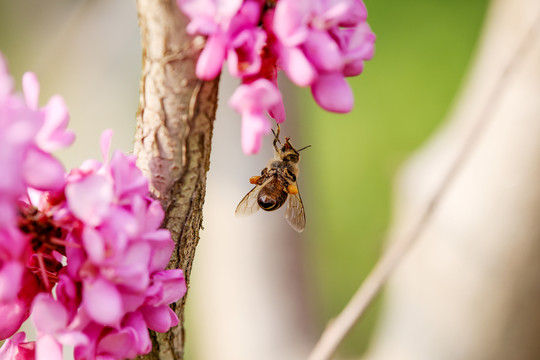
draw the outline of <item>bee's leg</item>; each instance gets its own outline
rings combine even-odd
[[[260,176],[252,176],[251,178],[250,176],[249,182],[252,184],[258,184],[259,180],[262,177]]]
[[[273,129],[272,130],[272,131],[274,135],[273,146],[277,153],[279,153],[279,150],[276,144],[278,143],[282,144],[281,143],[279,139],[280,130],[280,126],[281,125],[277,124],[277,129],[275,133]]]
[[[277,125],[277,131],[274,131],[272,128],[272,133],[274,134],[275,138],[277,138],[279,142],[280,128],[280,127],[279,123],[275,124]]]
[[[294,195],[298,194],[298,187],[293,183],[292,183],[287,186],[287,192],[292,195]]]

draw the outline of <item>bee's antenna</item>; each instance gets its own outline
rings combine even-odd
[[[299,152],[310,147],[311,147],[311,145],[307,145],[309,146],[306,146],[296,151]]]

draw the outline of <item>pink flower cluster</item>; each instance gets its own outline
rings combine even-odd
[[[13,81],[9,74],[4,59],[0,58],[0,216],[0,339],[7,339],[0,351],[0,360],[25,359],[49,360],[62,359],[63,346],[73,347],[76,360],[133,358],[151,350],[148,328],[162,333],[178,323],[178,318],[168,305],[185,295],[186,285],[182,270],[164,270],[175,247],[169,232],[159,228],[164,214],[159,202],[148,197],[148,182],[135,164],[135,158],[116,151],[108,161],[111,131],[103,133],[101,144],[104,161],[89,160],[67,174],[50,152],[71,144],[75,136],[65,129],[69,118],[66,106],[59,96],[53,97],[43,109],[38,106],[39,86],[35,75],[28,73],[23,76],[24,97],[13,93]],[[30,317],[37,330],[37,341],[28,342],[24,333],[16,333],[23,322]]]
[[[345,113],[352,110],[354,100],[352,91],[344,77],[357,76],[363,71],[364,61],[373,57],[375,37],[366,21],[367,11],[362,0],[195,0],[177,0],[178,7],[191,19],[187,29],[190,34],[199,34],[207,36],[207,41],[197,63],[196,75],[203,80],[213,79],[220,73],[223,63],[227,60],[230,74],[241,79],[242,83],[230,99],[230,105],[242,115],[242,145],[244,152],[250,154],[259,151],[262,135],[270,133],[271,125],[265,116],[266,112],[279,123],[285,120],[285,112],[281,95],[277,83],[277,72],[282,69],[295,84],[305,87],[309,86],[316,101],[323,108],[331,112]]]

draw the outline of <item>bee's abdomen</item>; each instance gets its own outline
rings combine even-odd
[[[279,208],[283,205],[286,200],[288,195],[286,191],[281,191],[277,193],[267,193],[264,189],[259,192],[258,198],[258,203],[261,208],[266,211],[271,211],[275,210]]]

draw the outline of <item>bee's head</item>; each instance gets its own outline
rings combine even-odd
[[[281,156],[284,162],[285,161],[294,163],[298,163],[299,159],[299,152],[291,145],[289,136],[285,138],[285,142],[283,145],[281,149]]]
[[[310,147],[311,145],[306,146],[298,150],[297,150],[291,145],[289,137],[285,137],[285,142],[281,149],[281,157],[284,161],[288,161],[294,163],[298,163],[299,159],[299,152],[305,149]]]

